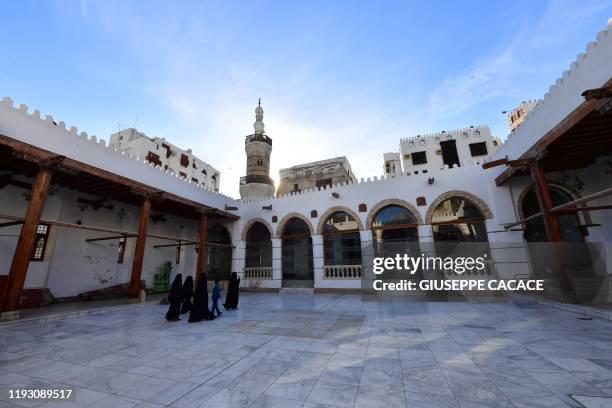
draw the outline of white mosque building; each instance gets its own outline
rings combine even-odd
[[[426,247],[445,242],[479,242],[488,245],[492,273],[501,279],[536,276],[546,269],[529,248],[531,242],[560,242],[587,243],[582,256],[592,260],[586,273],[572,276],[569,263],[557,278],[564,289],[578,290],[589,279],[599,281],[597,300],[608,301],[609,278],[612,273],[612,137],[612,23],[608,24],[565,71],[501,144],[484,126],[436,134],[430,137],[401,140],[399,153],[385,154],[385,162],[397,166],[380,177],[310,189],[275,197],[268,166],[273,159],[272,138],[264,133],[262,106],[257,107],[254,133],[246,137],[247,173],[241,181],[241,200],[218,193],[215,186],[193,181],[158,164],[119,150],[104,141],[4,97],[0,105],[0,293],[3,315],[15,314],[21,308],[44,303],[53,298],[87,297],[122,290],[135,297],[143,286],[152,289],[177,273],[199,276],[202,272],[224,279],[232,272],[240,274],[242,288],[255,290],[358,291],[374,245],[387,242],[413,242]],[[445,162],[450,145],[460,146],[451,166]],[[420,160],[424,150],[428,165]]]

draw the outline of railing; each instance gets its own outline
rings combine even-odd
[[[262,175],[248,175],[240,178],[240,185],[242,185],[252,183],[259,183],[263,184],[274,185],[274,181],[268,176]]]
[[[265,135],[259,134],[252,134],[245,137],[245,144],[251,142],[257,141],[258,142],[263,142],[268,144],[272,147],[272,139],[269,137]]]
[[[272,267],[257,267],[253,268],[245,268],[244,273],[245,279],[272,279]]]
[[[324,266],[324,279],[360,279],[362,276],[362,265],[333,265],[331,266]]]

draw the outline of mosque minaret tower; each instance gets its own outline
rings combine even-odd
[[[247,157],[246,176],[240,178],[240,194],[243,199],[266,197],[274,196],[275,190],[273,180],[269,177],[270,165],[270,156],[272,149],[272,139],[266,135],[264,130],[263,115],[264,112],[260,100],[255,110],[254,134],[246,136],[245,141],[245,149]]]

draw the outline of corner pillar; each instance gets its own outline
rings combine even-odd
[[[141,208],[136,244],[131,275],[130,286],[128,294],[129,298],[137,298],[141,287],[140,284],[143,261],[146,243],[146,237],[151,203],[151,199],[149,195],[145,195]]]
[[[35,180],[32,186],[31,198],[27,208],[25,218],[20,233],[9,272],[4,299],[1,306],[2,312],[15,312],[18,307],[27,273],[34,246],[38,226],[48,191],[52,175],[51,169],[47,167],[40,167]]]

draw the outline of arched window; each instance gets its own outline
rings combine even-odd
[[[488,242],[488,238],[485,223],[485,218],[478,207],[464,197],[454,196],[445,200],[437,206],[433,212],[431,221],[433,232],[434,241],[455,241],[462,242],[466,241],[481,242]]]
[[[371,226],[374,240],[378,243],[409,242],[418,242],[418,227],[416,218],[412,212],[408,209],[398,205],[393,204],[384,207],[377,212]]]
[[[304,285],[313,286],[314,280],[313,262],[312,241],[310,228],[305,221],[297,217],[292,217],[285,225],[281,232],[282,244],[282,268],[283,286],[302,286]]]
[[[584,236],[580,227],[580,221],[577,213],[565,214],[561,213],[556,215],[560,226],[563,241],[570,242],[580,242],[584,241]],[[524,235],[526,242],[546,242],[547,240],[543,217],[537,217],[537,218],[527,221]],[[535,190],[530,190],[523,198],[521,205],[524,217],[528,217],[532,215],[540,212],[540,206]],[[553,207],[564,204],[573,200],[567,193],[557,188],[550,187],[549,190]]]
[[[349,265],[361,265],[361,246],[359,230],[359,225],[352,215],[343,211],[337,211],[330,215],[325,222],[323,228],[324,262],[324,266]]]
[[[206,237],[206,271],[208,280],[220,279],[223,280],[230,279],[231,271],[232,251],[231,238],[227,230],[221,225],[214,225],[207,230]]]
[[[433,211],[431,222],[436,256],[444,258],[449,257],[455,258],[484,257],[490,259],[490,250],[488,242],[488,236],[485,223],[485,217],[477,206],[467,199],[460,196],[453,196],[440,203]],[[469,275],[474,274],[491,274],[491,268],[486,264],[483,270],[468,269],[464,272]],[[452,275],[452,271],[445,271],[445,273]]]
[[[245,268],[257,268],[272,267],[272,245],[270,232],[266,226],[259,222],[255,222],[249,229],[246,235],[246,237]]]

